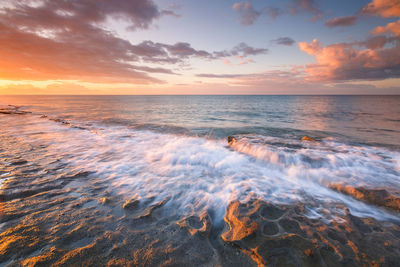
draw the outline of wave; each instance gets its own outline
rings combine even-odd
[[[331,138],[325,138],[315,142],[307,142],[299,140],[248,134],[238,135],[236,144],[229,146],[224,138],[213,139],[186,134],[185,130],[178,134],[171,130],[164,133],[146,128],[96,123],[87,127],[87,123],[61,120],[38,115],[23,114],[29,117],[29,122],[25,123],[5,116],[0,118],[1,122],[6,122],[3,134],[16,137],[33,146],[44,146],[49,155],[56,154],[60,159],[60,163],[76,171],[89,172],[107,185],[110,191],[128,198],[133,194],[143,203],[154,205],[163,201],[165,208],[189,214],[212,210],[221,221],[228,205],[232,200],[247,201],[257,198],[274,203],[285,204],[299,202],[306,203],[309,215],[334,220],[348,208],[354,214],[361,217],[372,217],[382,220],[386,219],[398,220],[398,216],[387,210],[377,207],[345,194],[340,190],[334,190],[332,185],[337,184],[385,190],[394,196],[400,192],[400,153],[376,147],[346,144]]]

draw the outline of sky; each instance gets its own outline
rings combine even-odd
[[[256,0],[252,1],[206,0],[0,0],[0,94],[70,94],[74,95],[105,94],[146,94],[355,94],[400,94],[400,0]]]

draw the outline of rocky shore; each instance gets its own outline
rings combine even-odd
[[[233,201],[227,207],[223,222],[219,222],[211,211],[184,217],[164,209],[166,200],[150,206],[135,197],[126,200],[108,193],[98,201],[89,196],[79,199],[69,196],[57,196],[57,190],[52,189],[52,195],[49,191],[22,199],[2,202],[0,245],[0,263],[4,265],[17,266],[72,266],[182,266],[190,264],[209,266],[395,266],[399,260],[400,236],[400,224],[355,217],[348,212],[342,216],[340,221],[325,222],[317,217],[313,219],[306,216],[306,207],[301,203],[290,205],[277,205],[257,199],[244,203]]]

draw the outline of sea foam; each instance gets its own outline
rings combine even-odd
[[[23,123],[9,117],[1,119],[7,121],[6,134],[17,137],[30,144],[47,146],[47,155],[58,155],[63,164],[76,171],[86,171],[107,185],[110,191],[128,198],[135,194],[148,205],[165,201],[165,208],[183,215],[212,210],[221,221],[228,205],[233,200],[246,201],[257,198],[274,203],[285,204],[300,202],[305,203],[310,216],[322,217],[328,220],[334,220],[348,208],[354,214],[361,217],[373,217],[380,220],[389,219],[398,220],[397,216],[384,209],[370,205],[329,188],[331,184],[340,184],[373,188],[383,188],[396,195],[400,186],[399,163],[400,156],[398,152],[370,146],[344,144],[330,138],[314,142],[303,142],[299,140],[253,135],[237,135],[238,141],[235,145],[228,146],[226,140],[134,129],[126,126],[114,126],[99,124],[94,124],[89,127],[75,122],[62,123],[58,120],[36,115],[24,115],[30,119]]]

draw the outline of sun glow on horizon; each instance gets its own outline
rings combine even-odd
[[[62,1],[51,1],[39,0],[34,3],[25,1],[0,5],[0,28],[2,35],[0,42],[0,94],[400,94],[400,39],[399,20],[400,0],[373,0],[367,5],[362,1],[338,1],[329,9],[313,0],[301,0],[303,4],[295,6],[296,0],[289,0],[291,9],[280,3],[273,3],[274,13],[260,12],[268,8],[255,1],[202,5],[196,1],[168,4],[158,0],[130,1],[121,1],[116,4],[103,4],[85,0],[80,2],[81,8],[75,5],[64,5]]]

